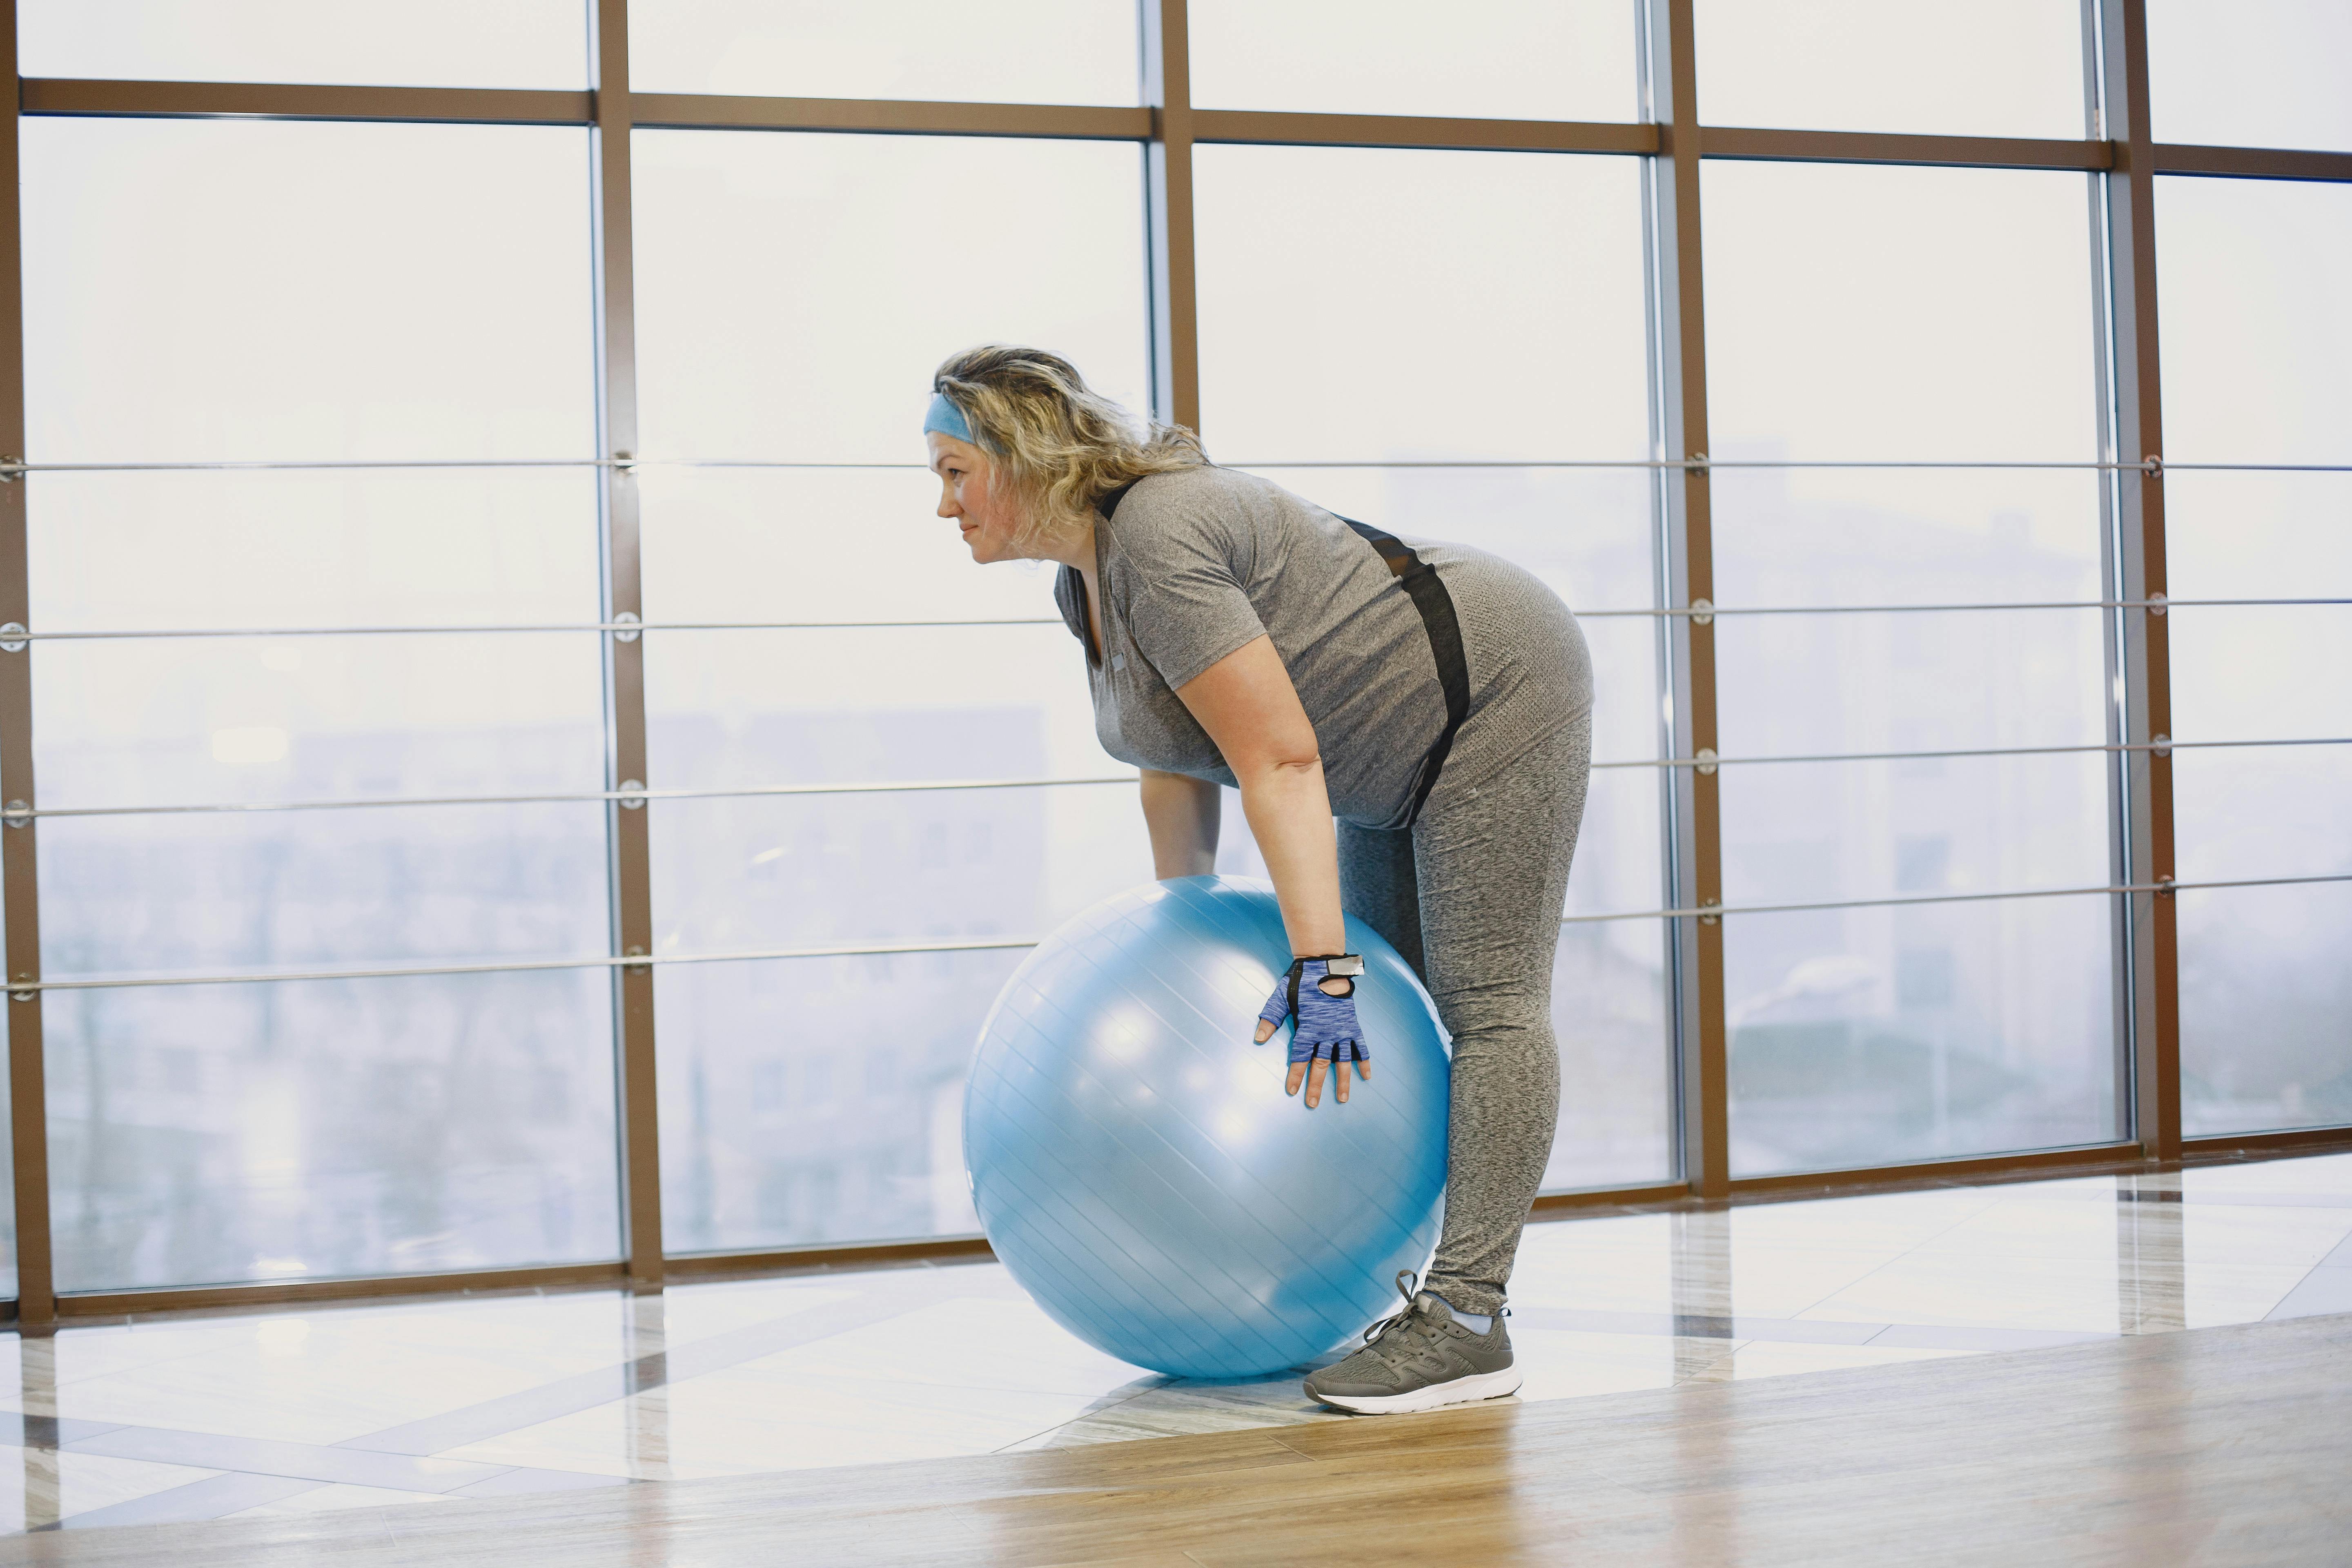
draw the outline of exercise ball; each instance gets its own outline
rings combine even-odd
[[[1192,877],[1141,887],[1088,909],[1049,936],[1012,974],[985,1020],[966,1089],[964,1151],[976,1211],[998,1258],[1049,1316],[1082,1339],[1120,1360],[1178,1377],[1238,1379],[1297,1366],[1345,1342],[1397,1304],[1394,1274],[1424,1267],[1437,1237],[1445,1174],[1450,1066],[1444,1036],[1427,995],[1397,950],[1359,920],[1347,919],[1349,948],[1366,959],[1358,1005],[1373,1070],[1341,1105],[1328,1085],[1317,1110],[1286,1092],[1288,1027],[1254,1046],[1255,1020],[1291,958],[1273,887],[1247,878]]]

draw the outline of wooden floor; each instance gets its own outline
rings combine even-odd
[[[0,1542],[0,1563],[432,1568],[866,1563],[1134,1564],[1185,1568],[1328,1563],[1659,1564],[2352,1564],[2352,1317],[2334,1316],[1759,1382],[1034,1452],[268,1520],[49,1532]]]

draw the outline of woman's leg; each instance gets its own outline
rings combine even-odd
[[[1568,876],[1585,800],[1591,746],[1590,716],[1564,727],[1486,784],[1454,793],[1439,786],[1412,831],[1423,975],[1453,1042],[1448,1181],[1444,1230],[1425,1286],[1460,1311],[1488,1314],[1501,1308],[1520,1234],[1548,1161],[1559,1105],[1559,1059],[1550,1020],[1551,977]]]
[[[1426,978],[1423,959],[1420,903],[1412,833],[1366,828],[1341,822],[1338,826],[1339,869],[1343,909],[1370,925],[1394,946],[1417,975]]]

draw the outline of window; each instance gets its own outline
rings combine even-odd
[[[1443,7],[1390,0],[1189,0],[1192,100],[1196,105],[1216,108],[1345,113],[1619,121],[1637,119],[1636,8],[1608,0],[1463,0]]]
[[[26,0],[16,7],[22,74],[45,77],[576,89],[587,85],[587,18],[580,0],[503,0],[491,6],[467,0],[405,0],[394,5],[320,5],[312,0]]]
[[[973,566],[937,507],[919,429],[933,368],[949,353],[982,340],[1041,343],[1069,355],[1100,389],[1141,410],[1147,384],[1141,159],[1131,146],[1082,142],[653,132],[636,136],[637,287],[645,447],[655,457],[869,466],[646,470],[646,607],[649,622],[817,623],[803,629],[647,632],[650,782],[668,788],[1013,781],[1003,788],[688,799],[654,804],[656,951],[666,956],[1034,937],[1150,872],[1132,784],[1038,783],[1132,777],[1098,748],[1079,654],[1054,608],[1045,569]],[[957,1141],[961,1079],[982,1015],[1021,953],[997,951],[674,966],[658,985],[667,1245],[689,1251],[971,1230]],[[806,1174],[883,1163],[920,1175],[840,1183],[841,1204],[795,1207],[760,1199],[786,1159]],[[904,1072],[887,1102],[859,1104],[820,1086],[864,1079],[852,1064],[877,1049],[899,1054]],[[745,1120],[756,1062],[796,1064],[780,1125]]]
[[[979,10],[947,0],[892,0],[887,5],[839,5],[818,0],[631,0],[632,85],[637,91],[846,99],[898,99],[1131,105],[1139,100],[1137,12],[1118,0],[1020,0]]]
[[[2339,672],[2352,665],[2352,606],[2260,601],[2352,598],[2352,473],[2180,470],[2166,479],[2168,583],[2173,598],[2256,601],[2168,612],[2174,738],[2199,745],[2174,752],[2176,859],[2183,882],[2352,874],[2352,836],[2342,806],[2352,790],[2352,708]],[[2168,458],[2182,462],[2341,465],[2352,460],[2352,407],[2340,368],[2352,350],[2352,320],[2330,259],[2352,240],[2352,191],[2338,185],[2169,178],[2158,187]],[[2352,942],[2352,902],[2343,883],[2199,889],[2179,894],[2183,1119],[2190,1132],[2213,1133],[2352,1121],[2352,1056],[2341,1023],[2351,998],[2341,957]]]
[[[1720,616],[1716,623],[1721,755],[1838,759],[1727,764],[1721,789],[1726,905],[1817,904],[2105,886],[2109,873],[2100,611],[1900,607],[2102,599],[2099,486],[2087,469],[1731,467],[1713,475],[1716,599],[1721,606],[1819,613]],[[1758,163],[1708,164],[1705,175],[1710,436],[1717,458],[1767,463],[2092,461],[2096,456],[2089,225],[2079,176]],[[1736,1172],[1759,1173],[2100,1141],[2116,1133],[2106,900],[2079,897],[2003,903],[1884,904],[1729,918],[1725,935]],[[2012,752],[1948,758],[1926,773],[1888,752]]]
[[[576,458],[593,450],[585,134],[578,130],[99,120],[28,121],[24,134],[29,447],[39,461]],[[414,1271],[612,1257],[616,1247],[610,1019],[603,975],[587,972],[73,991],[46,999],[57,1276],[67,1289]],[[34,667],[41,798],[52,810],[587,793],[603,788],[602,670],[593,632],[118,638],[41,645]],[[572,957],[604,945],[604,812],[593,803],[524,803],[56,817],[41,826],[44,970],[48,978],[235,974]],[[599,603],[593,481],[576,469],[47,473],[32,480],[31,592],[45,630],[134,631],[594,622]]]
[[[1596,669],[1595,733],[1593,774],[1567,905],[1571,917],[1656,910],[1660,894],[1659,747],[1655,548],[1648,479],[1642,469],[1546,468],[1548,459],[1640,459],[1647,450],[1639,170],[1633,160],[1431,152],[1210,147],[1196,153],[1202,431],[1211,451],[1347,514],[1400,531],[1483,547],[1535,571],[1580,613]],[[1547,1184],[1562,1187],[1656,1179],[1668,1171],[1664,944],[1655,921],[1569,923],[1555,970],[1555,1022],[1571,1081]]]
[[[2197,0],[2147,0],[2153,132],[2158,142],[2338,150],[2352,149],[2352,103],[2342,89],[2347,69],[2352,69],[2352,13],[2335,0],[2234,0],[2223,6]]]
[[[1705,121],[1712,125],[2081,139],[2086,132],[2081,6],[2074,0],[1975,0],[1963,6],[1932,0],[1696,0],[1699,104]]]

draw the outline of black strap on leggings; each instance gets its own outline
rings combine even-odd
[[[1343,517],[1341,521],[1374,547],[1408,594],[1422,618],[1429,638],[1447,710],[1446,723],[1423,760],[1406,821],[1410,826],[1434,788],[1455,737],[1470,711],[1470,687],[1465,647],[1452,597],[1436,571],[1400,540],[1374,527]]]

